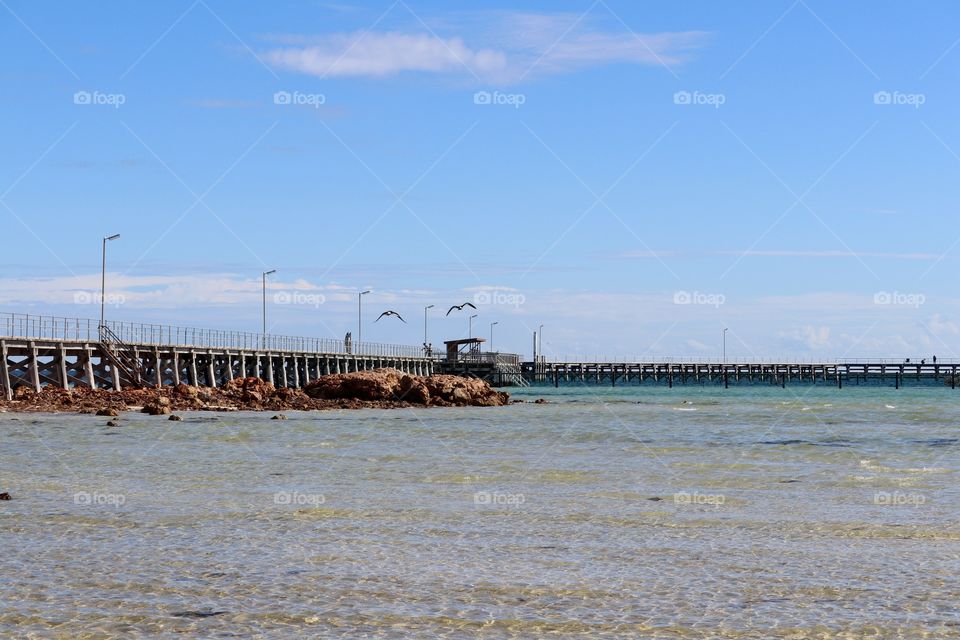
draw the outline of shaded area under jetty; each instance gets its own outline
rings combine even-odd
[[[450,375],[412,376],[395,369],[377,369],[372,370],[322,376],[302,389],[280,388],[258,378],[237,378],[218,388],[181,386],[116,391],[78,387],[68,390],[48,386],[38,393],[26,386],[16,388],[13,401],[0,401],[0,410],[23,412],[75,412],[114,415],[122,411],[138,410],[157,415],[169,414],[175,411],[261,411],[422,407],[502,406],[509,403],[509,394],[495,390],[484,380]]]

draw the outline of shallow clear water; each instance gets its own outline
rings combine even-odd
[[[942,389],[720,387],[535,389],[518,391],[516,397],[550,399],[547,405],[519,404],[502,408],[288,413],[288,421],[270,421],[270,414],[186,414],[183,423],[129,413],[117,429],[92,416],[0,414],[0,488],[15,498],[0,505],[0,637],[538,637],[903,637],[960,637],[960,488],[960,392]]]

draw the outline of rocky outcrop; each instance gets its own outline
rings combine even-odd
[[[509,395],[492,389],[488,383],[478,379],[447,375],[439,375],[427,377],[411,376],[395,369],[375,369],[375,370],[325,376],[307,385],[305,392],[309,397],[323,399],[352,399],[364,401],[391,401],[426,406],[500,406],[509,403]]]
[[[196,387],[182,384],[175,387],[126,390],[119,392],[81,387],[68,390],[48,386],[39,393],[28,387],[17,388],[12,401],[0,400],[0,410],[48,412],[79,412],[114,417],[123,411],[135,410],[150,415],[171,415],[175,411],[299,411],[331,409],[386,408],[421,406],[501,406],[509,403],[509,395],[493,389],[485,382],[478,379],[444,375],[425,377],[411,376],[395,369],[376,370],[324,376],[309,384],[305,390],[281,388],[258,378],[237,378],[218,388]]]

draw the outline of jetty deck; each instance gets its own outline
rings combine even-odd
[[[960,360],[948,360],[908,362],[901,359],[879,359],[854,359],[831,362],[697,362],[693,361],[639,362],[523,362],[521,367],[524,378],[532,383],[559,385],[563,383],[603,384],[612,386],[636,384],[664,384],[671,387],[676,384],[722,384],[726,386],[748,382],[785,386],[789,384],[831,384],[841,388],[846,384],[856,384],[880,381],[896,387],[915,381],[941,381],[955,389]]]
[[[65,388],[81,386],[119,390],[134,386],[183,384],[217,387],[236,377],[258,377],[280,386],[300,388],[322,375],[390,367],[415,375],[431,375],[437,359],[426,356],[422,347],[377,343],[352,343],[344,341],[124,322],[108,322],[102,329],[95,320],[5,313],[0,315],[0,388],[7,399],[12,399],[13,390],[20,386],[28,386],[38,391],[49,384]]]

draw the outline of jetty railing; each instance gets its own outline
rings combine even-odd
[[[347,342],[335,339],[291,336],[131,322],[108,321],[104,324],[123,342],[130,345],[171,346],[190,348],[209,348],[342,354],[384,357],[426,357],[422,346],[417,346],[367,342]],[[88,319],[0,312],[0,335],[13,338],[100,342],[99,321]]]
[[[616,356],[574,354],[542,356],[541,362],[548,364],[670,364],[730,365],[791,364],[797,365],[836,364],[902,365],[911,366],[923,364],[934,365],[933,356],[902,358],[877,357],[873,358],[826,357],[820,358],[783,356],[779,357],[728,357],[724,359],[720,357],[691,356],[673,357],[657,355],[627,356]],[[952,365],[960,365],[960,358],[938,358],[935,364]]]
[[[499,366],[519,366],[522,359],[520,355],[516,354],[500,352],[464,352],[458,354],[456,361],[459,362],[475,364],[491,364]]]

